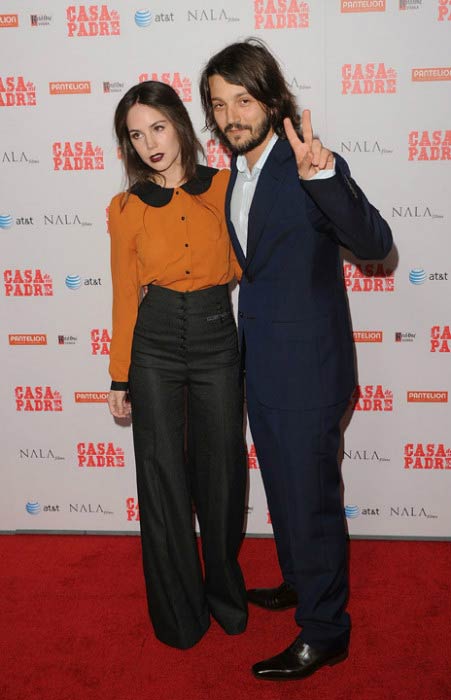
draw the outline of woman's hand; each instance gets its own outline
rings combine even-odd
[[[112,415],[116,418],[124,418],[128,417],[131,413],[131,405],[127,397],[127,392],[123,391],[111,390],[108,397],[108,403],[109,409]]]

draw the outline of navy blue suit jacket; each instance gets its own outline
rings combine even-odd
[[[381,259],[387,255],[392,245],[391,229],[352,179],[346,162],[336,154],[336,175],[330,179],[317,181],[300,181],[294,156],[288,141],[279,139],[274,146],[260,174],[249,216],[247,254],[245,258],[230,218],[230,200],[237,174],[236,158],[232,159],[231,176],[226,199],[226,212],[232,243],[243,272],[239,295],[238,321],[240,342],[245,345],[246,369],[249,384],[259,402],[269,407],[295,410],[332,405],[350,397],[355,384],[353,343],[339,247],[344,246],[360,259]]]

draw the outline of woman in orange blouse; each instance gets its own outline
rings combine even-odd
[[[108,403],[113,416],[120,418],[132,414],[144,570],[150,616],[157,638],[173,647],[186,648],[196,644],[209,627],[211,614],[228,634],[243,632],[247,621],[246,593],[237,557],[243,528],[246,475],[246,455],[243,434],[242,387],[236,330],[227,288],[238,267],[232,251],[224,217],[224,202],[229,173],[196,164],[201,148],[184,105],[170,86],[152,80],[132,87],[121,100],[115,113],[115,127],[129,184],[127,191],[112,198],[109,213],[113,291],[113,330],[110,355],[111,390]],[[201,530],[204,577],[202,573],[193,525],[193,503]],[[149,289],[140,303],[142,285]]]

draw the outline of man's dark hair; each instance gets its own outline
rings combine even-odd
[[[251,37],[242,42],[231,44],[212,57],[205,66],[200,79],[200,92],[202,105],[205,113],[205,126],[217,136],[218,130],[214,117],[208,79],[214,75],[219,75],[228,83],[244,86],[248,93],[266,107],[272,128],[281,138],[286,138],[283,123],[284,117],[289,117],[295,129],[299,130],[300,121],[295,98],[289,89],[278,62],[261,40]]]

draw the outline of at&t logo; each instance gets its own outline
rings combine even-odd
[[[300,29],[309,27],[309,18],[310,8],[308,3],[298,0],[254,0],[254,28],[259,30],[280,29]]]
[[[141,9],[136,11],[134,16],[135,22],[137,26],[142,28],[147,27],[151,24],[152,20],[152,13],[147,9]]]
[[[425,283],[427,279],[430,281],[448,281],[448,272],[433,272],[428,274],[423,268],[413,268],[409,273],[409,280],[412,284],[417,285],[421,285]]]
[[[13,223],[13,219],[11,215],[0,215],[0,228],[3,229],[7,229],[12,227]]]
[[[115,10],[109,10],[108,5],[96,5],[72,5],[66,8],[67,29],[69,37],[93,37],[116,36],[120,34],[120,18],[119,13]]]
[[[38,515],[41,511],[41,507],[39,503],[39,502],[32,500],[34,501],[28,501],[26,504],[25,508],[27,513],[31,515]]]

